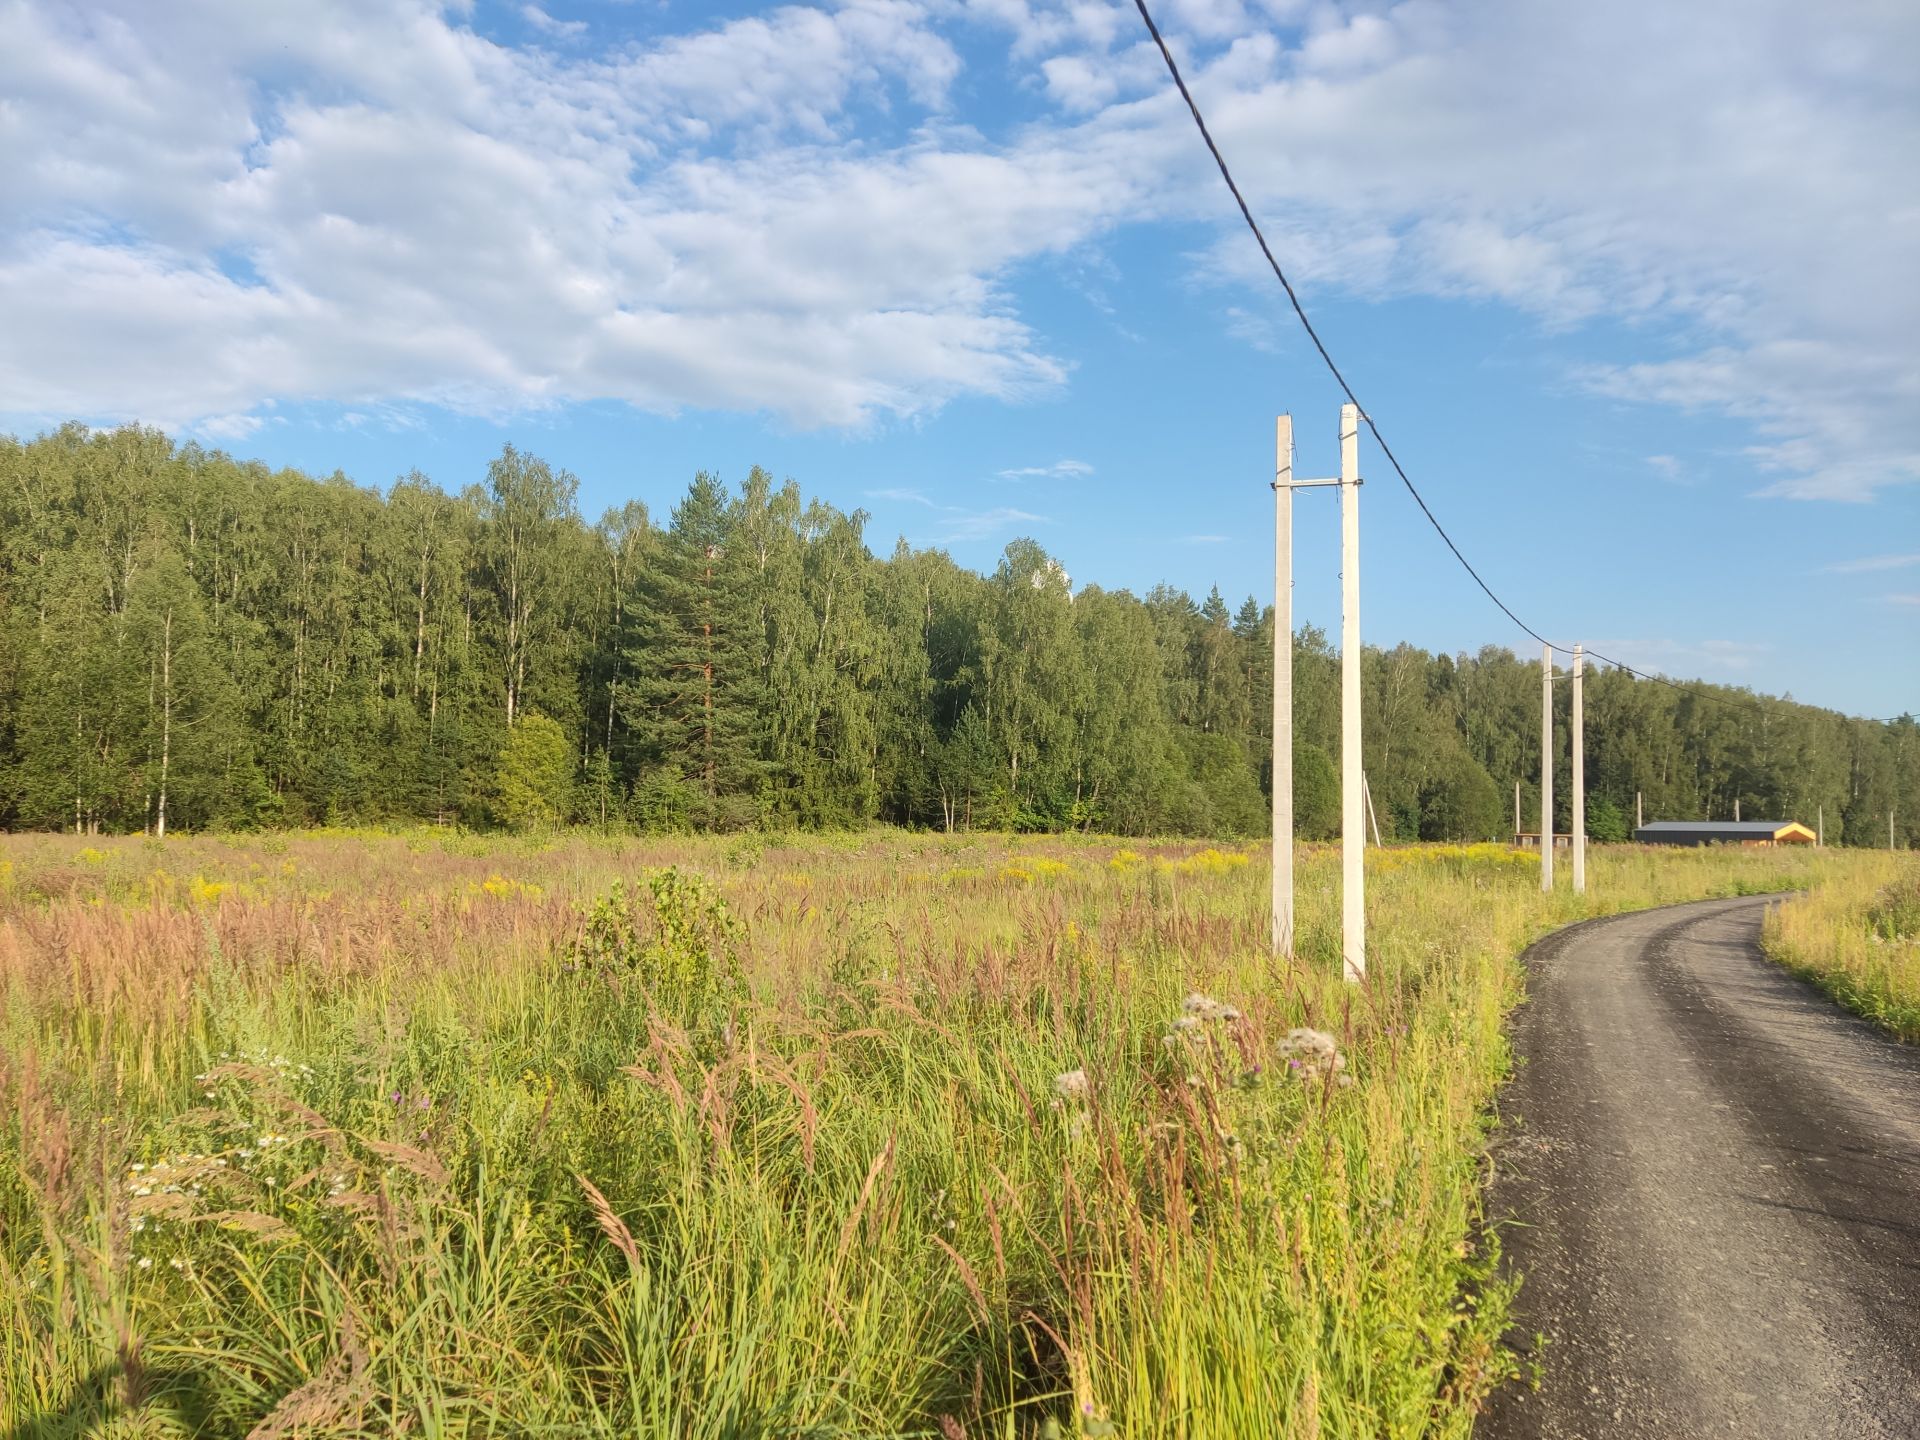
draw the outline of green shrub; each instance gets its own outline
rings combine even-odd
[[[636,978],[659,1008],[685,1023],[724,1018],[743,993],[741,960],[746,934],[722,896],[700,874],[671,867],[647,872],[645,909],[620,880],[590,910],[569,958],[574,965]]]

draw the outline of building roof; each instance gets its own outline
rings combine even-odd
[[[1794,831],[1811,836],[1812,832],[1798,822],[1778,820],[1753,821],[1656,821],[1635,829],[1635,837],[1657,838],[1661,836],[1687,837],[1708,836],[1751,839],[1773,839]]]

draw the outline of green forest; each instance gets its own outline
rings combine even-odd
[[[755,468],[735,488],[700,474],[668,516],[632,502],[591,522],[579,513],[575,478],[508,446],[478,483],[452,494],[416,472],[383,490],[249,463],[138,427],[98,432],[75,424],[32,440],[0,439],[0,825],[98,832],[425,822],[522,829],[568,823],[664,830],[865,825],[1247,836],[1267,831],[1271,609],[1159,587],[1144,595],[1081,587],[1033,540],[1015,540],[985,576],[934,550],[870,550],[862,512],[844,513]],[[1624,839],[1640,791],[1648,818],[1825,818],[1828,841],[1884,846],[1890,811],[1906,845],[1920,835],[1920,730],[1718,686],[1679,688],[1600,668],[1586,680],[1590,832]],[[1402,839],[1486,838],[1509,833],[1515,780],[1536,817],[1539,667],[1497,647],[1441,656],[1404,645],[1364,652],[1364,722],[1369,782],[1383,832]],[[1338,658],[1320,631],[1297,635],[1295,776],[1302,835],[1327,838],[1337,825]],[[1566,821],[1566,694],[1559,694],[1557,791]]]

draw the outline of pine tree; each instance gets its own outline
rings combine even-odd
[[[635,601],[627,664],[637,677],[624,704],[634,737],[640,779],[655,792],[675,797],[670,808],[701,828],[738,828],[759,819],[763,766],[756,753],[764,712],[764,684],[752,661],[753,615],[743,553],[733,546],[733,518],[723,486],[703,471],[675,511],[656,565],[649,570]]]

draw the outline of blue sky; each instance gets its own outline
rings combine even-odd
[[[242,454],[381,484],[416,467],[451,489],[476,480],[506,440],[575,472],[588,513],[636,496],[662,517],[696,468],[736,478],[756,462],[841,507],[867,509],[876,550],[902,535],[985,569],[1015,534],[1046,544],[1078,582],[1269,597],[1272,415],[1295,414],[1301,472],[1330,473],[1339,400],[1235,215],[1130,6],[1094,0],[865,0],[826,6],[324,2],[292,14],[235,0],[173,6],[0,0],[0,315],[0,429],[136,419]],[[1164,0],[1155,8],[1268,234],[1369,410],[1470,558],[1534,627],[1636,663],[1882,716],[1920,705],[1920,107],[1911,83],[1920,12],[1885,5],[1408,3],[1392,6]],[[1364,625],[1369,640],[1453,650],[1526,642],[1453,564],[1371,445],[1363,445]],[[1301,498],[1297,612],[1336,628],[1335,506],[1330,492]]]

